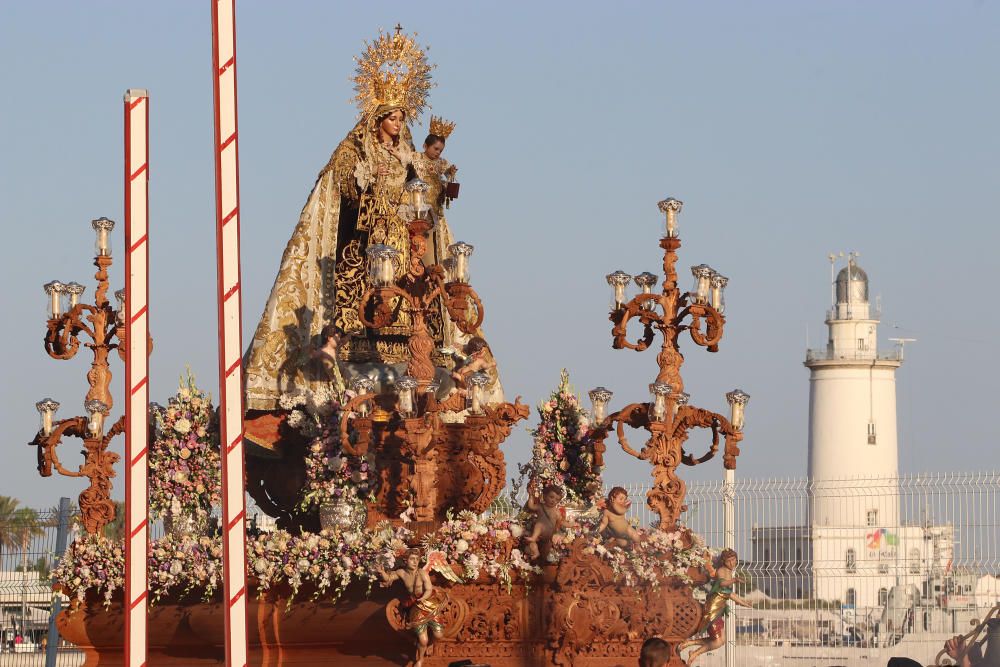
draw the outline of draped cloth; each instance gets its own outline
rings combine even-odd
[[[283,254],[273,286],[245,358],[246,409],[254,410],[279,410],[281,396],[331,388],[344,389],[338,373],[323,373],[324,364],[310,363],[312,352],[321,346],[320,334],[326,324],[334,323],[340,332],[356,335],[364,333],[357,315],[357,304],[367,285],[365,248],[369,239],[391,245],[401,251],[401,266],[409,249],[406,234],[394,209],[398,205],[407,173],[407,167],[377,144],[375,131],[376,117],[362,119],[334,151],[327,165],[321,170]],[[398,144],[406,163],[413,151],[408,128],[404,127]],[[389,167],[390,174],[378,176],[380,166]],[[358,230],[360,221],[367,228]]]
[[[380,242],[398,249],[397,275],[402,275],[408,265],[409,242],[404,221],[399,212],[405,182],[413,173],[413,149],[409,129],[404,125],[398,144],[401,161],[376,142],[376,117],[362,119],[335,149],[327,165],[320,172],[282,256],[276,279],[244,359],[246,409],[268,411],[281,410],[281,396],[323,391],[343,392],[344,380],[336,363],[317,363],[315,352],[322,346],[321,333],[328,323],[344,334],[338,354],[341,361],[397,364],[409,358],[406,342],[410,332],[408,313],[402,308],[394,325],[375,331],[364,328],[358,315],[359,300],[368,287],[366,247]],[[427,323],[436,345],[460,346],[469,338],[457,331],[442,310]],[[452,238],[443,216],[439,216],[424,263],[443,261]],[[494,392],[503,400],[499,380],[494,381]],[[436,354],[435,363],[440,364],[443,358]],[[383,166],[389,173],[378,174]],[[388,113],[381,109],[378,118]]]

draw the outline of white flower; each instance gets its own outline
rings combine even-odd
[[[516,539],[520,538],[523,534],[523,527],[519,524],[511,523],[509,529],[512,536]]]
[[[172,560],[169,569],[170,574],[175,576],[180,574],[183,570],[183,563],[179,560]]]
[[[268,564],[263,558],[259,558],[254,561],[253,566],[254,570],[259,574],[263,573],[267,570]]]
[[[329,459],[328,465],[329,469],[334,472],[339,472],[343,467],[345,463],[343,457],[335,456]]]
[[[469,548],[469,543],[464,539],[459,539],[456,543],[456,548],[458,553],[462,553],[466,552]]]
[[[353,561],[349,556],[345,555],[341,557],[341,561],[344,567],[349,569],[353,567]]]
[[[182,434],[186,434],[191,431],[192,425],[190,421],[186,418],[179,418],[174,424],[174,430]]]
[[[479,524],[474,527],[474,531],[480,535],[484,535],[490,531],[485,525]]]

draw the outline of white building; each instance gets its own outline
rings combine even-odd
[[[905,525],[901,522],[898,478],[895,373],[902,363],[901,350],[878,352],[879,312],[870,304],[868,277],[852,256],[835,279],[834,302],[826,317],[828,335],[826,348],[808,351],[805,365],[810,371],[809,434],[809,503],[803,525],[754,528],[752,560],[763,567],[760,588],[772,597],[837,601],[848,607],[884,607],[894,585],[916,592],[923,598],[934,597],[933,580],[940,580],[950,566],[955,535],[951,526],[932,526],[927,522]]]

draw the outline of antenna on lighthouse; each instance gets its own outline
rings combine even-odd
[[[836,280],[835,265],[838,257],[843,258],[844,254],[842,251],[838,253],[831,252],[828,256],[830,262],[831,280],[831,306],[835,308],[836,306]]]
[[[905,344],[909,342],[915,342],[918,340],[914,338],[889,338],[889,341],[896,343],[899,353],[898,361],[904,361],[904,352]]]

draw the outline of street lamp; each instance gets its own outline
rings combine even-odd
[[[47,304],[47,311],[49,319],[60,318],[64,309],[64,294],[65,286],[59,280],[53,280],[43,285],[43,289],[49,298]]]
[[[657,203],[659,210],[664,213],[666,217],[665,224],[665,237],[672,238],[678,237],[676,220],[677,214],[682,210],[683,202],[673,197],[669,197]]]
[[[625,290],[629,283],[633,279],[631,275],[621,270],[617,270],[605,276],[608,285],[612,287],[613,295],[613,301],[615,308],[620,308],[625,301]]]
[[[595,426],[604,421],[606,408],[607,404],[613,396],[613,392],[602,386],[598,386],[590,391],[588,394],[592,403],[592,421]]]
[[[376,244],[368,247],[366,251],[369,261],[369,276],[373,284],[383,287],[391,285],[395,282],[395,260],[400,255],[399,251],[391,246],[383,244]]]
[[[92,220],[92,226],[96,233],[95,248],[95,255],[111,257],[111,249],[110,232],[115,228],[115,222],[105,217]]]
[[[670,384],[661,382],[654,382],[649,385],[649,389],[651,396],[651,412],[652,418],[656,421],[664,421],[666,417],[666,403],[674,388]]]
[[[87,288],[76,282],[51,281],[43,286],[47,295],[45,349],[50,358],[61,360],[73,359],[81,347],[89,349],[94,357],[86,375],[89,387],[84,400],[85,414],[56,421],[55,414],[60,403],[48,398],[35,404],[40,416],[40,428],[30,444],[38,447],[38,470],[43,477],[51,476],[53,470],[64,476],[87,478],[91,485],[81,493],[79,502],[84,528],[91,534],[99,534],[113,518],[113,512],[109,513],[111,485],[117,454],[107,451],[111,440],[124,431],[124,418],[120,418],[105,431],[106,419],[113,404],[110,388],[112,377],[108,354],[115,349],[123,359],[127,332],[122,324],[124,291],[118,290],[119,304],[117,311],[108,302],[108,271],[112,264],[110,235],[116,224],[112,220],[103,217],[90,221],[96,236],[94,258],[96,287],[93,301],[87,304],[81,300]],[[64,468],[56,452],[64,437],[76,437],[83,441],[85,462],[75,470]]]
[[[55,414],[60,406],[60,403],[50,398],[45,398],[35,404],[36,408],[40,415],[40,425],[39,432],[46,437],[51,435],[53,427],[53,419]]]
[[[430,220],[430,212],[431,208],[426,199],[426,193],[429,188],[428,184],[419,178],[414,178],[406,183],[404,189],[407,193],[409,197],[409,202],[412,209],[415,220]]]
[[[469,275],[468,268],[469,258],[474,250],[474,246],[464,242],[460,241],[449,246],[448,251],[454,261],[451,278],[454,282],[465,283],[469,283]]]
[[[726,394],[727,401],[731,407],[731,416],[730,420],[734,428],[739,431],[743,430],[744,423],[745,407],[750,398],[749,394],[739,389],[735,389]]]
[[[695,281],[691,292],[682,292],[678,286],[677,255],[681,242],[677,232],[677,217],[682,207],[680,200],[670,197],[658,203],[659,208],[666,216],[665,234],[658,242],[664,253],[662,289],[660,293],[652,292],[658,277],[645,271],[634,278],[641,292],[627,300],[624,289],[633,278],[620,270],[605,276],[614,293],[611,320],[614,349],[628,348],[639,352],[652,348],[658,332],[663,340],[656,358],[659,369],[655,380],[648,386],[650,397],[648,401],[632,403],[603,419],[603,407],[595,402],[594,413],[602,417],[600,428],[595,431],[595,444],[604,446],[603,439],[615,432],[621,446],[628,454],[652,464],[654,483],[647,496],[647,505],[660,516],[660,528],[672,529],[677,525],[684,503],[685,488],[675,474],[678,464],[695,465],[708,461],[717,454],[721,438],[725,437],[724,468],[733,470],[742,438],[743,410],[748,396],[742,392],[730,398],[732,421],[719,413],[690,405],[690,396],[685,392],[681,369],[685,356],[680,352],[679,335],[686,331],[696,344],[716,353],[724,328],[724,291],[729,279],[703,263],[690,268]],[[703,455],[696,457],[684,450],[689,431],[696,428],[710,429],[712,433],[711,445]],[[649,436],[643,448],[632,448],[624,434],[624,425],[647,430]],[[634,320],[642,325],[639,340],[630,340],[628,324]]]

